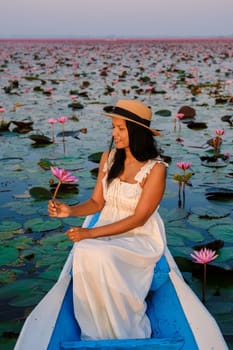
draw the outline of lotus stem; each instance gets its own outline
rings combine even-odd
[[[205,305],[206,301],[206,276],[207,264],[205,264],[207,263],[203,264],[203,278],[202,293],[202,301]]]
[[[182,204],[181,199],[181,186],[182,184],[179,180],[178,184],[179,188],[178,189],[178,206],[180,209],[181,206],[181,202]]]
[[[55,201],[56,196],[60,187],[62,183],[60,180],[57,185],[54,193],[52,199],[52,201]]]

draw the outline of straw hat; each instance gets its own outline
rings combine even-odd
[[[115,117],[130,121],[135,123],[150,130],[153,134],[154,135],[159,136],[160,132],[150,127],[151,117],[152,119],[152,113],[151,109],[141,102],[137,100],[119,100],[116,105],[117,106],[107,106],[103,108],[104,112],[100,113],[102,114],[109,117]]]

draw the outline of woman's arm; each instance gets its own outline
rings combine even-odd
[[[140,199],[135,210],[134,214],[116,222],[102,226],[89,229],[76,227],[72,229],[67,231],[67,233],[71,240],[75,241],[79,241],[86,238],[95,238],[104,236],[120,234],[128,231],[140,226],[144,225],[149,218],[158,206],[161,200],[165,190],[166,174],[166,166],[162,163],[156,163],[152,169],[145,182],[143,186],[142,194]]]
[[[98,175],[95,187],[92,196],[86,201],[82,203],[72,206],[66,205],[65,203],[56,201],[49,201],[48,208],[49,215],[52,217],[57,217],[80,216],[84,216],[96,213],[102,209],[104,205],[103,188],[102,184],[102,180],[105,174],[103,171],[103,168],[108,156],[108,152],[104,152],[102,156],[100,161]]]

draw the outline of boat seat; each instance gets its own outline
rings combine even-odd
[[[169,276],[170,269],[166,260],[165,256],[162,256],[155,266],[154,273],[150,289],[150,291],[155,291],[157,290],[168,280]]]
[[[76,341],[66,341],[62,342],[60,346],[60,350],[79,350],[77,349],[86,350],[96,349],[107,350],[109,349],[114,350],[132,349],[135,350],[149,349],[164,350],[177,350],[182,349],[184,344],[184,340],[179,338],[149,338],[147,339],[129,339],[123,340],[119,339],[107,340],[98,340]]]

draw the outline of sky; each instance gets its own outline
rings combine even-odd
[[[24,37],[31,38],[88,37],[92,38],[105,37],[114,37],[118,38],[125,37],[152,37],[156,38],[191,37],[233,37],[233,0],[0,0],[0,38],[17,38]]]

